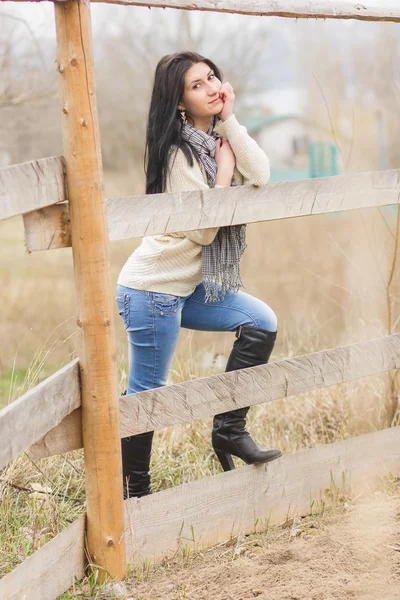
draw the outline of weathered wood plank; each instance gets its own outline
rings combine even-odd
[[[28,213],[23,216],[25,236],[25,246],[29,252],[44,249],[57,249],[71,246],[71,237],[69,207],[68,202],[54,205]]]
[[[30,447],[27,452],[28,456],[33,460],[38,460],[38,459],[64,453],[83,448],[82,423],[82,417],[81,406],[66,416],[60,424],[52,429],[39,440]]]
[[[120,397],[121,438],[132,435],[206,417],[233,409],[267,402],[394,369],[400,367],[400,333],[389,336],[314,353],[242,370],[218,374],[213,376]],[[79,437],[79,412],[75,411],[68,423],[62,423],[45,437],[45,441],[40,442],[30,449],[35,459],[59,453],[61,448],[64,452],[78,448],[81,441]],[[73,428],[77,434],[73,436]]]
[[[14,459],[21,453],[60,423],[75,409],[81,404],[78,364],[78,359],[76,359],[8,405],[0,411],[0,468],[4,467],[8,462]]]
[[[148,195],[125,198],[110,199],[107,203],[107,211],[109,226],[109,238],[113,240],[213,227],[297,217],[355,209],[395,204],[399,203],[400,187],[400,170],[390,170],[304,180],[274,183],[266,186],[243,186],[158,195]]]
[[[194,10],[264,16],[275,16],[291,18],[316,18],[351,19],[377,21],[400,21],[400,9],[397,0],[367,0],[360,3],[353,0],[302,0],[198,0],[191,2],[185,0],[95,0],[95,1],[129,5],[157,7],[166,7],[178,9]]]
[[[15,165],[0,169],[0,220],[5,219],[64,201],[67,199],[64,170],[64,162],[63,157],[51,157]]]
[[[85,526],[85,515],[81,515],[74,523],[60,533],[52,540],[43,546],[11,572],[0,579],[0,599],[5,600],[53,600],[67,590],[74,582],[76,576],[79,580],[84,576],[85,562],[84,542]]]
[[[121,437],[207,417],[211,415],[242,407],[264,403],[393,369],[400,367],[400,333],[389,336],[279,361],[272,363],[226,373],[129,395],[123,396],[120,403]]]
[[[245,223],[250,223],[320,214],[327,214],[341,211],[398,204],[400,195],[400,170],[388,170],[347,175],[276,183],[265,186],[239,186],[235,188],[217,189],[166,194],[148,195],[109,199],[106,205],[110,240],[116,240]],[[48,249],[48,241],[54,236],[60,236],[59,230],[55,228],[52,219],[47,220],[42,214],[40,225],[40,236],[28,229],[26,239],[46,238],[44,243],[27,246],[28,251],[43,250]],[[62,234],[65,241],[69,239],[68,222]]]
[[[125,531],[128,563],[136,563],[146,558],[152,561],[159,560],[186,545],[197,550],[228,540],[233,536],[254,531],[255,521],[257,518],[259,531],[267,519],[272,526],[298,514],[308,514],[312,500],[318,501],[325,491],[331,487],[332,481],[342,488],[344,478],[346,487],[356,493],[375,486],[379,478],[389,474],[400,475],[400,427],[395,427],[288,455],[267,465],[249,466],[165,490],[140,499],[134,498],[125,502]],[[134,535],[134,551],[131,545]]]
[[[246,15],[275,16],[293,18],[316,18],[351,19],[377,21],[400,21],[400,8],[397,0],[365,0],[361,3],[353,0],[293,0],[197,0],[193,3],[186,0],[92,0],[96,2],[101,2],[148,7],[156,7],[241,14]]]

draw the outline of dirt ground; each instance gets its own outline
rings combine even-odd
[[[171,564],[150,575],[147,581],[130,580],[130,600],[243,600],[253,598],[260,600],[325,600],[358,598],[364,600],[391,600],[400,599],[400,497],[379,497],[368,498],[351,505],[344,513],[320,522],[304,517],[299,519],[290,525],[290,532],[283,528],[274,541],[267,542],[261,534],[236,541],[234,550],[225,545],[190,558],[185,566]]]

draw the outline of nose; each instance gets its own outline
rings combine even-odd
[[[218,93],[219,89],[215,83],[210,82],[208,91],[208,95],[210,96],[214,96]]]
[[[215,100],[218,95],[218,90],[215,88],[211,90],[209,90],[208,95],[209,101],[211,101]]]

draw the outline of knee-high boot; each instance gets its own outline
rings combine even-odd
[[[231,455],[237,456],[248,464],[266,463],[280,457],[282,453],[277,449],[261,449],[254,441],[246,429],[246,417],[249,407],[247,407],[220,414],[214,416],[212,436],[212,445],[224,470],[227,471],[235,468]],[[226,372],[267,363],[269,359],[276,340],[277,332],[272,332],[264,329],[251,326],[240,326],[236,331],[236,338],[226,366]]]
[[[123,495],[124,499],[135,497],[141,497],[152,493],[150,485],[150,471],[149,473],[150,464],[152,443],[154,431],[147,432],[121,439],[123,481]],[[125,390],[122,395],[126,394]]]

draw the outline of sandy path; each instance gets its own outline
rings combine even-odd
[[[136,600],[243,600],[256,597],[260,600],[322,600],[359,598],[363,600],[391,600],[400,599],[400,498],[382,498],[355,505],[352,509],[325,525],[319,530],[307,528],[306,537],[297,537],[291,542],[274,542],[263,548],[262,536],[252,540],[242,555],[235,560],[224,558],[220,548],[219,556],[210,551],[197,558],[187,567],[165,569],[149,581],[130,585],[132,597]]]

